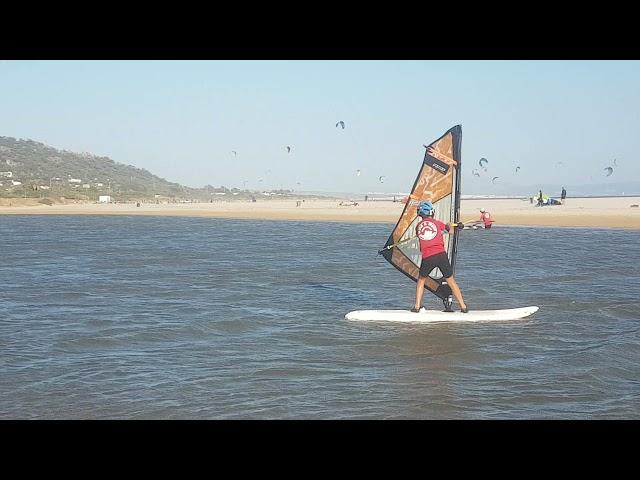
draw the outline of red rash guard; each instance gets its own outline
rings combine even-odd
[[[480,217],[482,221],[483,221],[485,225],[491,225],[494,221],[491,217],[490,213],[488,212],[483,212],[485,213],[481,213]]]
[[[422,254],[422,258],[426,258],[446,251],[444,246],[443,231],[448,231],[447,225],[440,221],[426,216],[416,227],[416,233],[419,239],[420,247]]]

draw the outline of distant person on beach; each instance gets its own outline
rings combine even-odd
[[[543,206],[543,197],[542,190],[540,190],[537,199],[537,206]]]
[[[433,218],[435,211],[433,205],[429,202],[423,201],[418,205],[417,214],[423,219],[416,225],[416,233],[419,241],[422,258],[416,289],[416,297],[415,306],[410,310],[415,313],[420,312],[426,278],[435,268],[439,268],[454,296],[460,305],[462,313],[468,313],[468,308],[464,301],[461,291],[453,275],[453,271],[444,246],[443,232],[450,232],[451,225]],[[445,301],[445,311],[451,311],[449,304]],[[454,225],[454,228],[465,228],[462,224]]]
[[[490,229],[494,221],[490,213],[483,208],[481,208],[480,211],[480,219],[484,224],[485,229]]]
[[[565,203],[566,195],[566,191],[564,187],[562,187],[561,198],[561,204],[564,205]]]

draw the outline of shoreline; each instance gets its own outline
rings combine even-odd
[[[135,203],[102,204],[90,203],[73,203],[48,205],[38,204],[36,199],[3,199],[0,203],[0,222],[4,215],[117,215],[140,216],[168,216],[262,220],[279,220],[325,222],[368,223],[396,223],[405,205],[399,202],[360,202],[356,205],[344,206],[338,200],[308,199],[296,207],[296,199],[260,201],[255,203],[238,201],[206,203],[172,204],[153,204],[141,203],[139,208]],[[594,228],[614,228],[640,230],[640,208],[632,208],[631,204],[640,204],[640,197],[610,198],[569,198],[566,205],[558,206],[536,207],[527,201],[515,199],[465,199],[461,200],[460,219],[466,223],[479,218],[479,209],[483,206],[489,210],[495,219],[495,226]]]

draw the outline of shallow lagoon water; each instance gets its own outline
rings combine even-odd
[[[415,285],[376,254],[394,225],[235,220],[206,218],[99,216],[0,216],[0,418],[247,419],[457,419],[640,418],[640,315],[637,299],[640,288],[640,235],[639,231],[509,227],[461,232],[456,276],[470,308],[483,309],[538,305],[541,309],[530,319],[503,323],[410,325],[348,322],[343,314],[356,309],[411,308]],[[441,308],[434,296],[426,306]]]

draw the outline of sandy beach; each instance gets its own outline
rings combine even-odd
[[[396,223],[405,204],[388,201],[358,201],[358,206],[344,206],[339,199],[306,199],[297,206],[297,199],[280,200],[276,199],[260,200],[254,203],[246,201],[220,201],[211,203],[155,204],[142,203],[139,208],[133,203],[104,204],[90,203],[72,203],[48,205],[39,204],[37,199],[0,199],[0,215],[144,215],[210,217],[245,219],[353,222],[381,222]],[[640,204],[640,196],[619,198],[569,198],[563,206],[536,207],[527,200],[513,199],[466,199],[461,201],[461,220],[466,222],[479,217],[479,209],[483,207],[490,211],[496,221],[495,226],[508,225],[621,228],[640,229],[640,209],[632,206]]]

